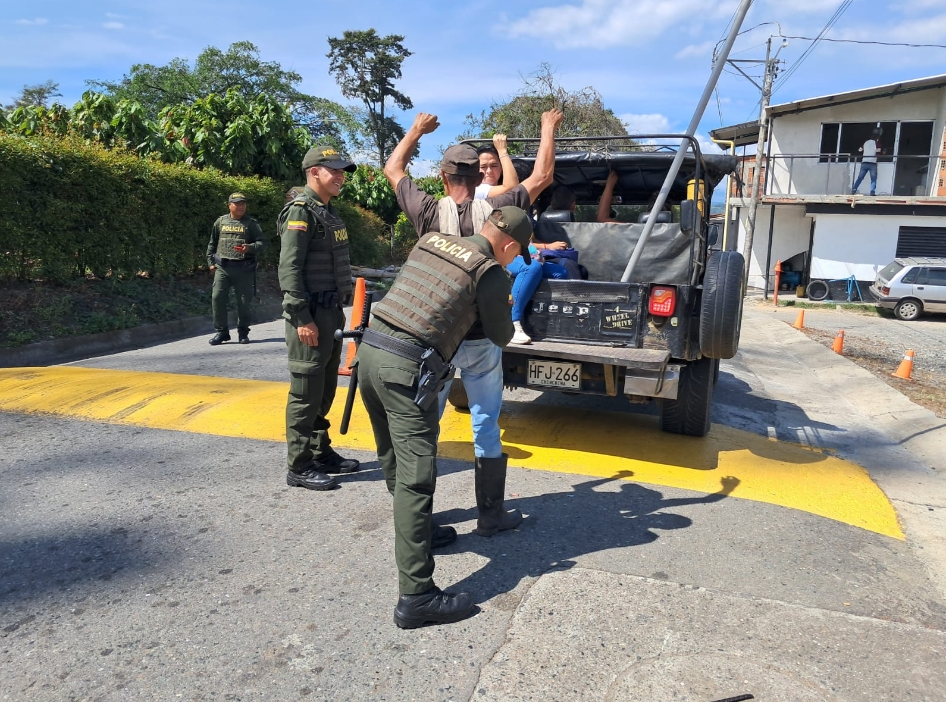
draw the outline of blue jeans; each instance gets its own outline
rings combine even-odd
[[[870,174],[871,186],[870,194],[875,195],[877,178],[877,162],[862,162],[860,168],[859,174],[852,188],[852,192],[856,193],[865,176],[869,173]]]
[[[543,278],[568,279],[567,269],[563,266],[546,262],[541,264],[535,261],[530,265],[526,265],[521,258],[517,256],[512,263],[505,268],[514,278],[512,289],[513,304],[512,311],[512,321],[521,321],[523,317],[526,306]]]
[[[499,421],[503,392],[502,349],[487,339],[463,341],[451,363],[459,368],[469,402],[475,456],[479,458],[499,458],[502,454]],[[443,389],[439,396],[439,411],[442,418],[452,380]]]

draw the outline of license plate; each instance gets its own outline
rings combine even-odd
[[[551,387],[580,388],[581,384],[581,363],[562,363],[529,359],[528,365],[527,384]]]

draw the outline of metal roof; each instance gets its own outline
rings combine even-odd
[[[769,114],[774,117],[779,115],[797,113],[827,107],[921,91],[946,87],[946,73],[932,76],[878,86],[773,105],[768,108]],[[740,124],[722,127],[709,131],[712,137],[719,140],[735,141],[737,146],[757,143],[759,127],[757,120]]]
[[[770,106],[769,111],[772,116],[789,113],[801,112],[814,109],[884,97],[891,97],[902,94],[938,88],[946,86],[946,73],[933,76],[894,83],[858,90],[811,98],[788,103],[784,103]]]

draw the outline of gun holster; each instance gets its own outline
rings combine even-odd
[[[444,386],[454,375],[455,367],[449,363],[445,363],[438,352],[432,348],[427,348],[421,356],[417,392],[413,402],[422,409],[427,410],[436,399]]]

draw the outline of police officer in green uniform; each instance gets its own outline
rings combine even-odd
[[[371,422],[388,490],[392,493],[395,530],[395,557],[399,574],[399,599],[394,612],[395,623],[402,628],[415,628],[427,623],[457,622],[470,614],[475,603],[469,593],[446,594],[433,584],[434,561],[431,555],[433,498],[437,475],[436,457],[439,428],[438,391],[453,373],[453,366],[448,365],[472,325],[479,320],[487,338],[502,348],[514,335],[509,306],[511,286],[504,268],[519,254],[529,264],[528,246],[533,229],[526,211],[512,205],[493,210],[480,233],[463,239],[432,232],[421,236],[390,290],[373,308],[373,318],[363,336],[357,356],[361,395]],[[503,510],[500,486],[498,503],[486,507]]]
[[[227,308],[230,287],[234,289],[237,302],[237,323],[239,344],[248,344],[251,318],[251,306],[254,293],[257,258],[264,245],[264,236],[257,221],[246,215],[246,197],[241,193],[232,193],[228,200],[229,214],[219,217],[214,223],[211,237],[207,250],[207,259],[210,271],[215,272],[212,295],[213,320],[216,333],[208,342],[214,346],[230,340]]]
[[[329,144],[319,144],[307,151],[302,163],[307,183],[297,197],[285,205],[278,219],[281,247],[278,274],[283,300],[290,385],[286,414],[288,485],[315,490],[329,490],[339,486],[332,474],[349,473],[358,470],[359,461],[343,458],[332,449],[328,431],[330,424],[326,417],[335,398],[342,343],[334,339],[334,331],[345,327],[344,305],[349,304],[353,292],[347,229],[330,201],[339,194],[347,174],[356,170],[355,164]]]

